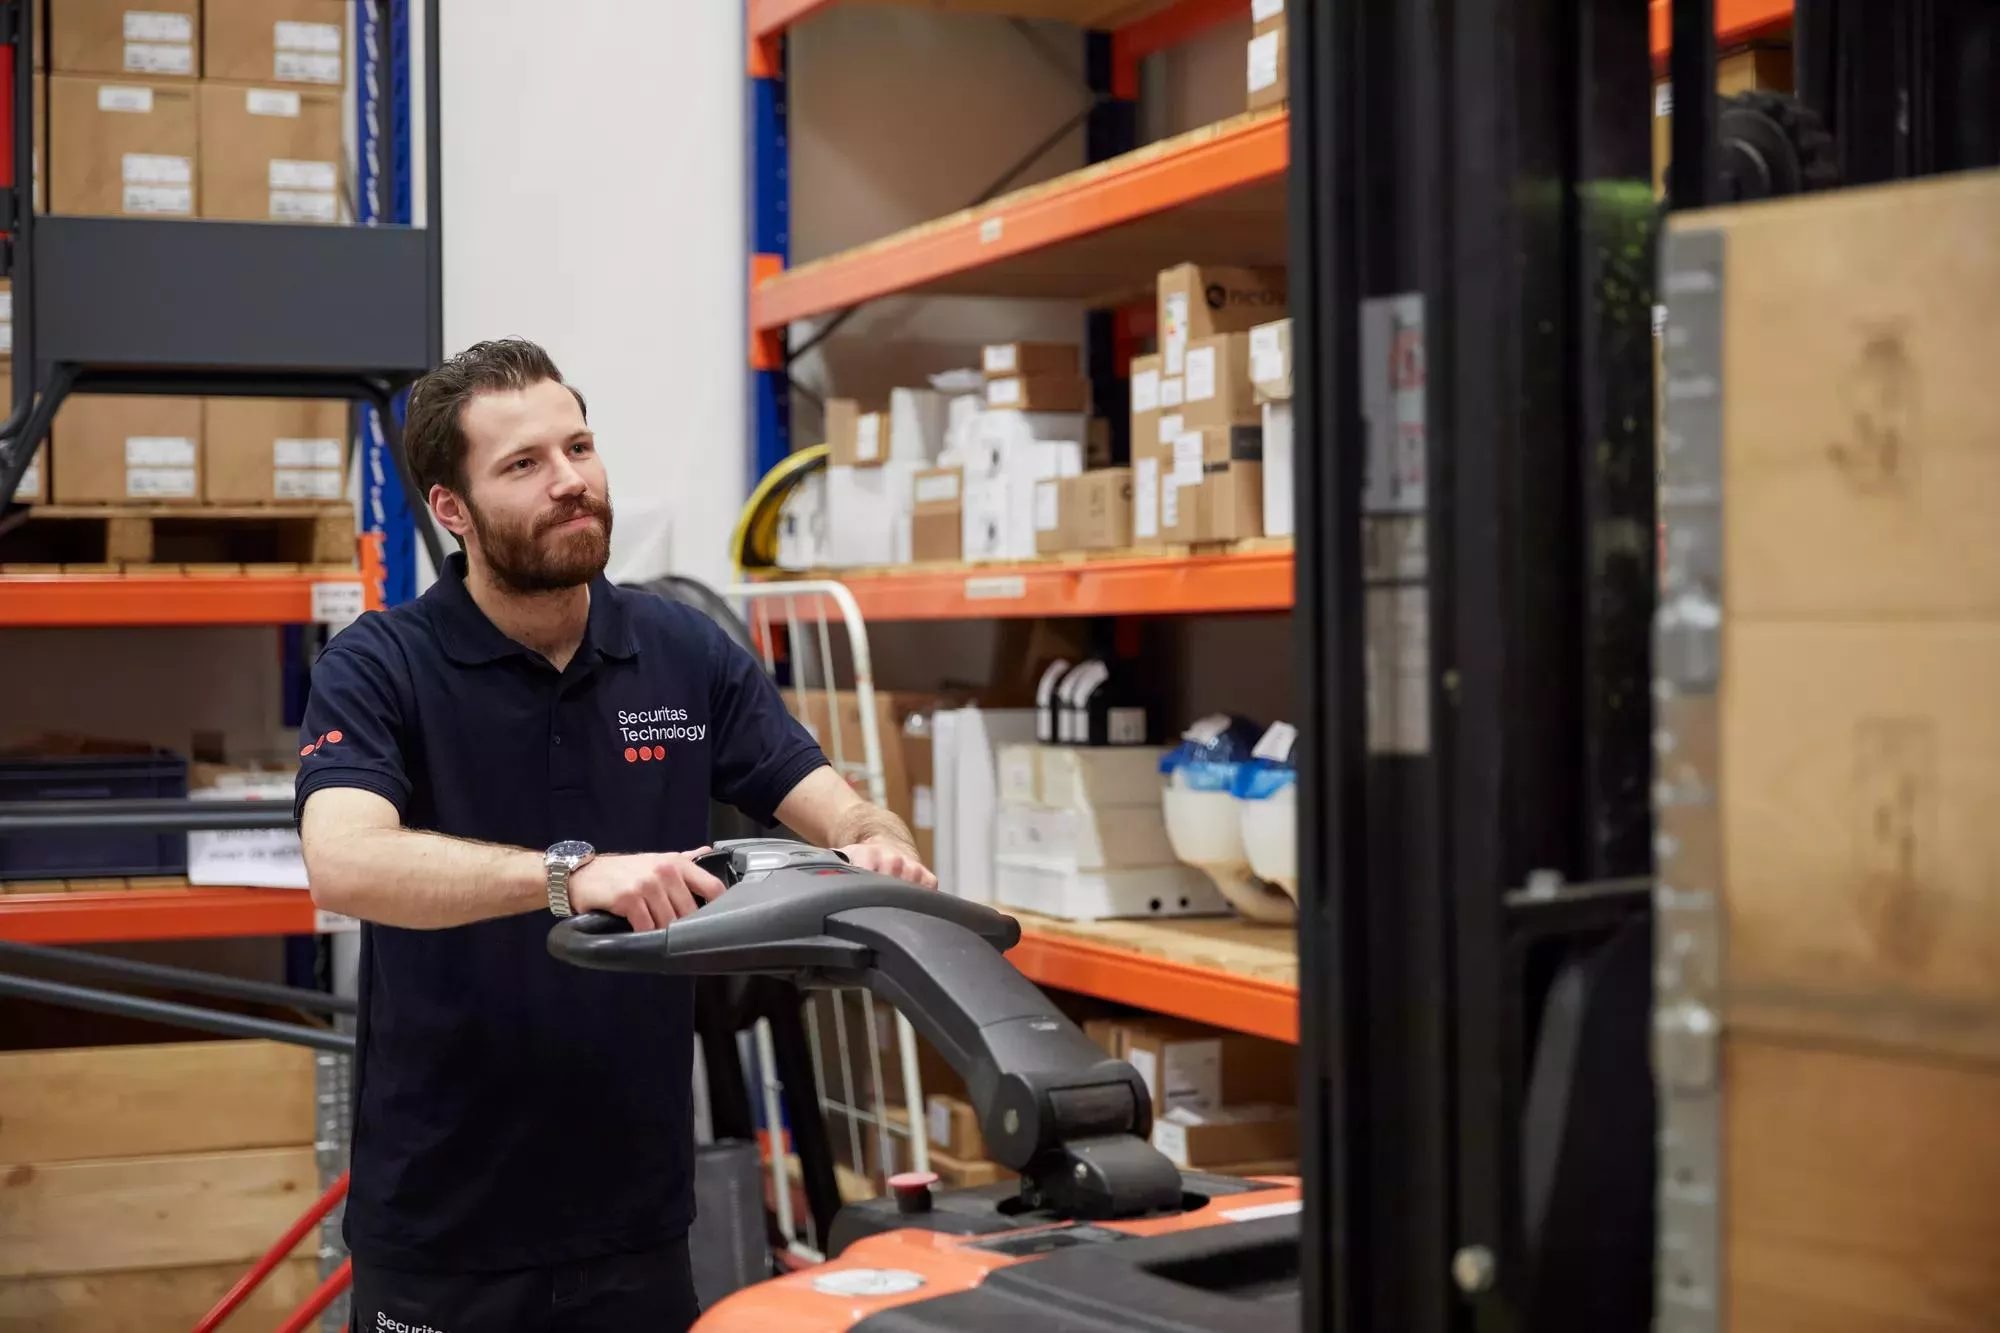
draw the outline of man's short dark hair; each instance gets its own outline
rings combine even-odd
[[[485,392],[522,390],[547,380],[569,387],[587,421],[587,408],[582,394],[567,384],[547,351],[526,339],[510,338],[479,342],[454,355],[414,383],[407,403],[404,444],[412,479],[419,491],[411,503],[421,505],[433,486],[441,484],[463,496],[469,492],[466,471],[467,442],[462,425],[462,410],[471,399]]]

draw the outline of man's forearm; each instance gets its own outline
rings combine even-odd
[[[350,832],[307,847],[309,877],[315,901],[324,908],[371,922],[415,929],[444,928],[529,911],[546,905],[546,873],[542,853],[400,828],[378,828]]]
[[[909,828],[898,816],[883,808],[863,802],[852,806],[835,817],[826,842],[828,846],[843,847],[873,840],[889,840],[915,855],[915,840]]]

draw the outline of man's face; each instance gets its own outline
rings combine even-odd
[[[467,440],[466,471],[468,493],[461,513],[448,493],[439,498],[439,515],[467,541],[469,557],[483,561],[497,582],[513,591],[527,593],[573,588],[594,579],[606,566],[613,518],[604,466],[578,403],[566,386],[545,380],[524,390],[481,393],[463,407],[461,425]]]

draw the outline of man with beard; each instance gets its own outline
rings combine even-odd
[[[698,866],[712,797],[846,853],[855,863],[933,887],[903,823],[854,794],[787,710],[760,666],[699,611],[605,580],[613,506],[583,401],[539,346],[515,339],[472,346],[414,386],[405,430],[411,474],[432,515],[462,546],[421,599],[356,621],[331,642],[314,667],[295,799],[315,903],[362,921],[352,1160],[345,1219],[357,1329],[683,1330],[697,1314],[685,1234],[692,1218],[692,984],[685,979],[591,971],[555,962],[545,950],[552,917],[604,909],[647,931],[689,914],[723,887]]]

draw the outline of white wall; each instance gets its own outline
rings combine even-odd
[[[516,334],[541,342],[586,396],[610,474],[617,515],[611,575],[637,579],[673,570],[718,583],[725,579],[727,538],[747,490],[746,262],[743,5],[725,0],[440,0],[445,342],[447,353],[482,338]]]

